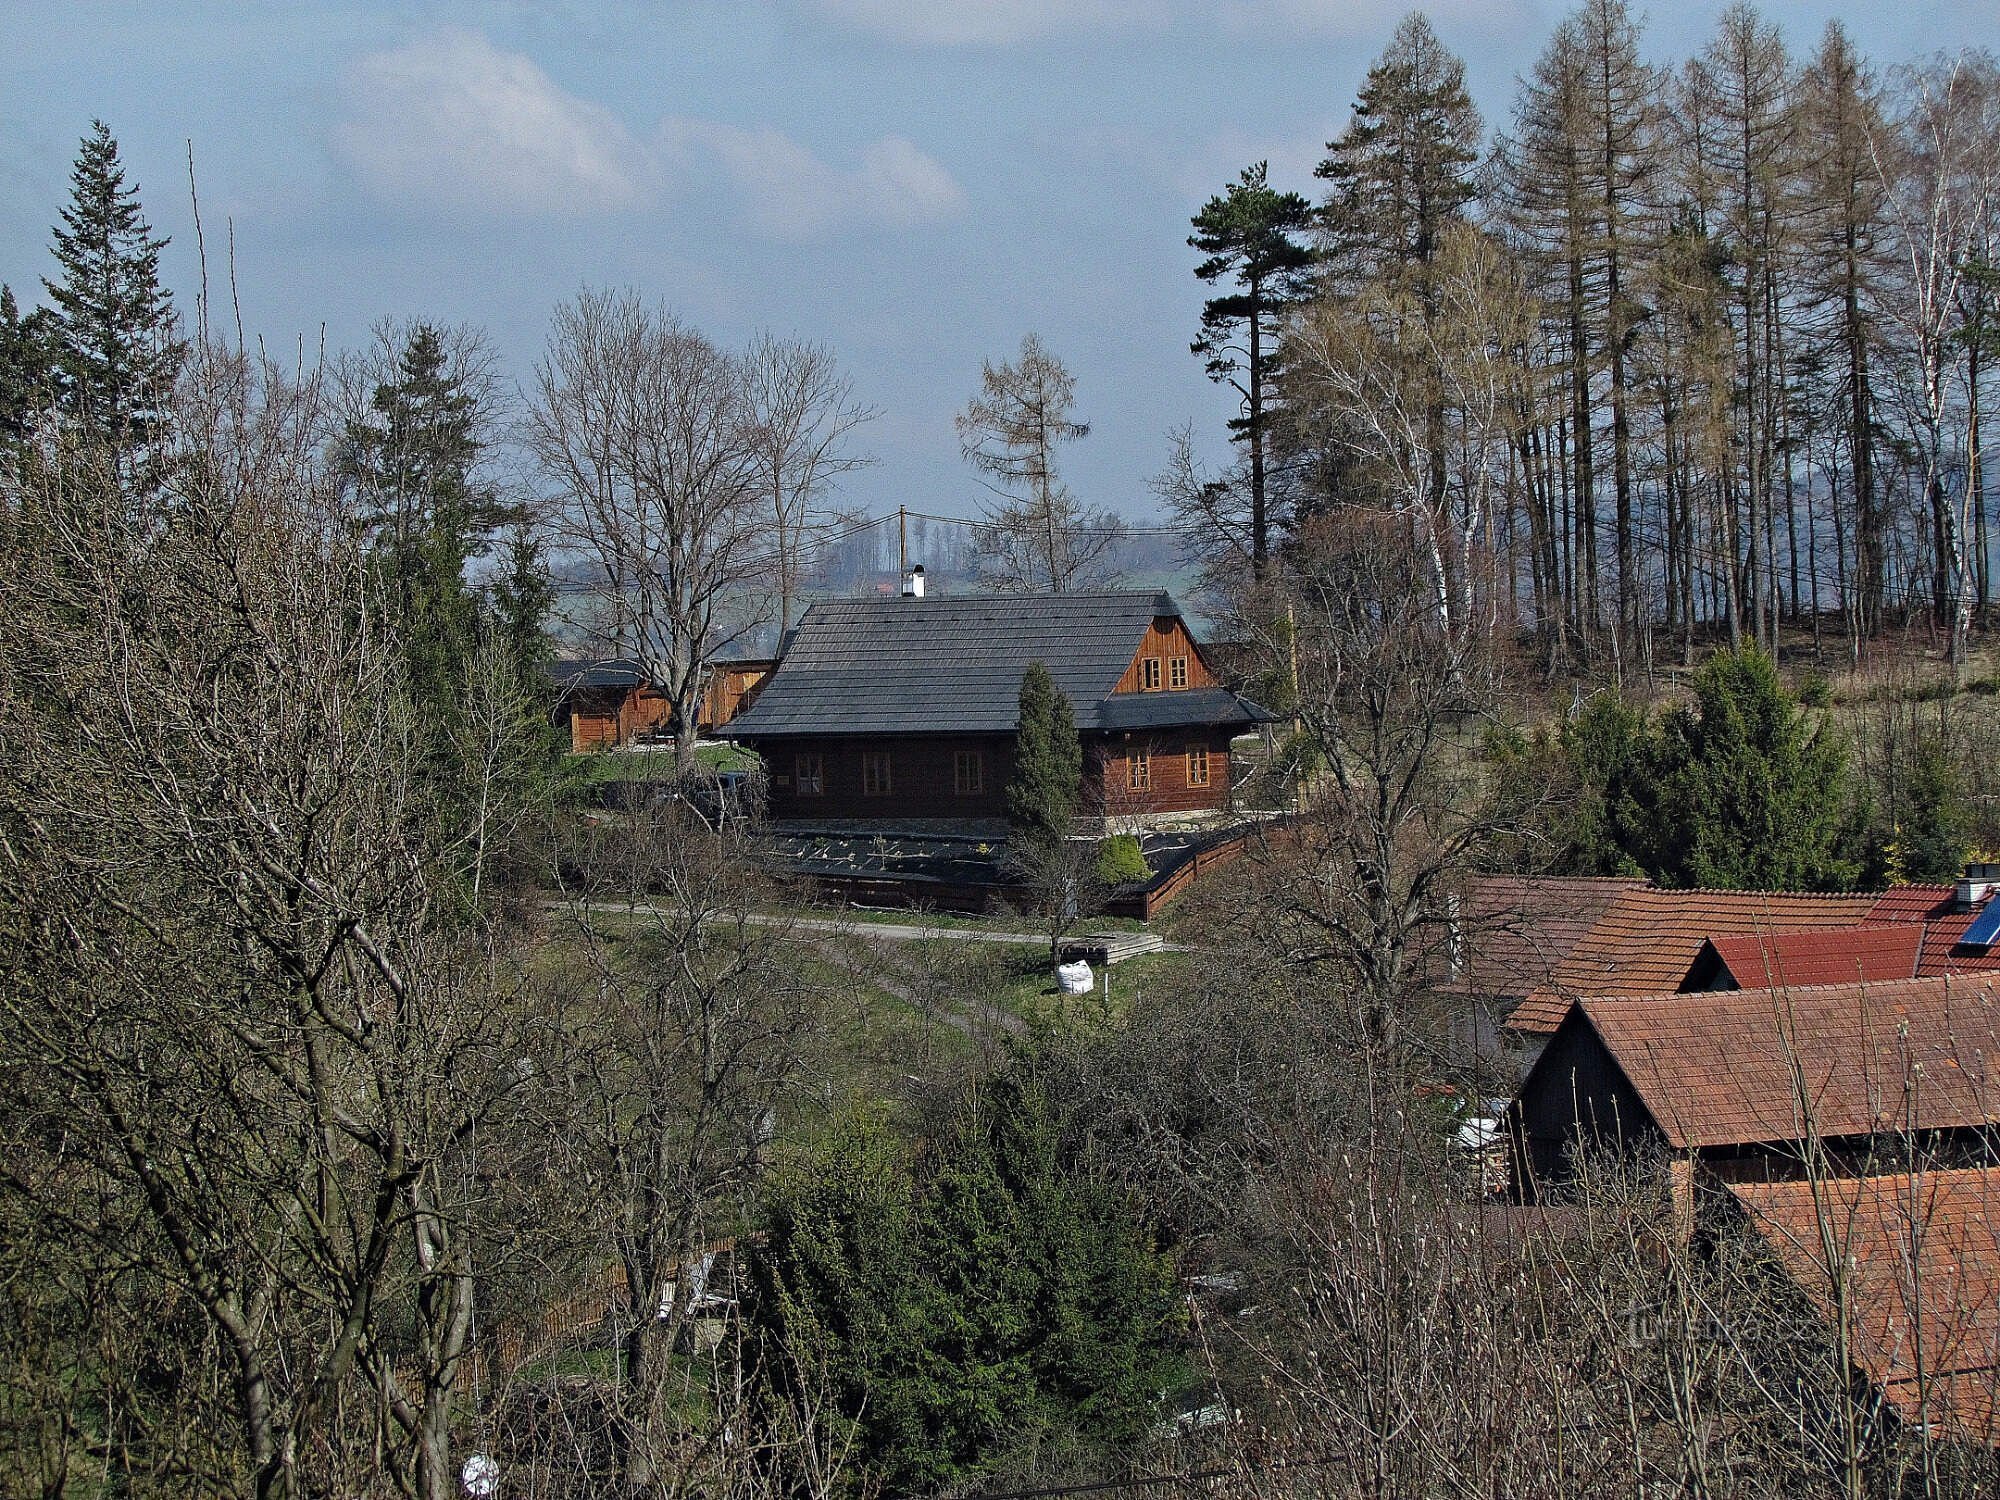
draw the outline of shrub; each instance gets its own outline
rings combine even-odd
[[[1152,872],[1137,838],[1127,833],[1106,838],[1099,846],[1097,870],[1100,882],[1113,887],[1150,882]]]

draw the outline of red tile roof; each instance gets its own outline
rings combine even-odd
[[[1557,967],[1620,895],[1643,888],[1643,879],[1595,877],[1534,877],[1495,874],[1474,876],[1466,889],[1464,932],[1466,957],[1459,987],[1484,997],[1520,997],[1547,983]]]
[[[2000,989],[1982,978],[1941,978],[1777,990],[1747,990],[1579,1000],[1580,1022],[1592,1028],[1672,1146],[1686,1148],[1745,1145],[1968,1126],[2000,1122]]]
[[[1869,921],[1923,923],[1924,938],[1916,973],[1927,976],[1944,973],[2000,971],[2000,949],[1959,949],[1959,942],[1981,908],[1962,909],[1957,906],[1954,886],[1921,885],[1892,888],[1881,897]]]
[[[1509,1016],[1507,1026],[1518,1031],[1551,1035],[1561,1023],[1572,999],[1582,996],[1662,994],[1677,989],[1707,940],[1717,936],[1772,934],[1862,925],[1877,902],[1876,895],[1822,895],[1733,891],[1667,890],[1645,887],[1620,894],[1551,974],[1548,984],[1533,991]]]
[[[2000,1168],[1976,1168],[1829,1180],[1729,1184],[1729,1191],[1785,1270],[1829,1322],[1835,1315],[1837,1282],[1831,1271],[1852,1265],[1846,1284],[1854,1362],[1907,1421],[1936,1423],[1986,1443],[2000,1441],[1995,1395],[2000,1382]]]
[[[1912,884],[1892,887],[1880,895],[1868,919],[1872,923],[1897,922],[1926,922],[1951,914],[1955,905],[1955,887],[1947,885]]]
[[[1909,978],[1917,975],[1920,950],[1924,947],[1925,927],[1914,923],[1898,922],[1879,925],[1785,934],[1714,937],[1707,945],[1731,982],[1738,988],[1781,988]]]

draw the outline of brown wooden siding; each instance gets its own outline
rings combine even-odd
[[[1012,772],[1012,737],[995,735],[809,739],[773,741],[757,746],[765,761],[770,815],[780,818],[877,819],[920,818],[996,818],[1005,816],[1004,788]],[[960,795],[955,791],[956,758],[959,751],[978,752],[983,758],[982,790],[976,795]],[[883,753],[889,757],[890,791],[886,796],[863,795],[863,756]],[[820,756],[824,789],[821,795],[799,795],[796,784],[796,759],[800,754]]]
[[[1135,733],[1103,739],[1093,747],[1086,773],[1107,817],[1151,814],[1226,810],[1229,804],[1230,772],[1230,737],[1226,729],[1185,729]],[[1208,750],[1208,785],[1191,785],[1188,780],[1188,752],[1195,749]],[[1130,789],[1132,756],[1142,752],[1150,757],[1150,788],[1142,792]]]
[[[1182,621],[1173,617],[1161,617],[1154,620],[1132,661],[1114,689],[1119,694],[1147,691],[1171,691],[1171,660],[1176,657],[1186,657],[1188,665],[1187,689],[1218,686],[1217,680],[1201,657],[1200,652]],[[1145,687],[1141,664],[1149,660],[1159,661],[1159,687]]]
[[[580,688],[570,698],[570,726],[573,752],[580,753],[615,748],[640,734],[666,723],[671,716],[671,706],[665,698],[646,687]]]
[[[727,726],[753,699],[757,690],[775,668],[770,662],[746,663],[718,666],[712,673],[702,700],[699,723],[702,730],[707,731]]]

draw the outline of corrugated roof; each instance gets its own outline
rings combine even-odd
[[[1729,1184],[1749,1222],[1824,1319],[1836,1317],[1836,1288],[1844,1290],[1850,1312],[1854,1363],[1903,1417],[1988,1443],[2000,1441],[1995,1409],[1996,1373],[2000,1373],[2000,1168],[1972,1168],[1827,1180]]]
[[[1126,695],[1107,703],[1155,618],[1180,618],[1182,611],[1166,592],[1124,591],[1059,595],[847,600],[814,604],[795,628],[785,655],[753,705],[728,726],[730,735],[747,739],[822,734],[1003,733],[1015,728],[1022,675],[1032,662],[1043,661],[1073,706],[1079,729],[1162,728],[1177,724],[1256,723],[1262,714],[1220,689]]]
[[[1471,878],[1466,888],[1464,925],[1467,956],[1460,987],[1485,997],[1521,996],[1549,983],[1552,974],[1619,895],[1644,887],[1641,879],[1600,877],[1537,877],[1484,873]]]
[[[1763,989],[1579,1000],[1577,1007],[1673,1146],[1689,1148],[1792,1142],[1814,1135],[1831,1138],[1906,1129],[1942,1129],[2000,1122],[2000,998],[1990,980],[1944,977],[1780,990]]]
[[[1917,975],[1918,958],[1924,942],[1924,928],[1913,923],[1891,923],[1879,925],[1767,935],[1720,936],[1706,944],[1736,988],[1783,988],[1911,978]]]
[[[1645,887],[1620,894],[1551,974],[1547,985],[1532,992],[1509,1016],[1507,1026],[1518,1031],[1551,1035],[1561,1023],[1572,999],[1587,995],[1633,995],[1671,992],[1682,982],[1707,939],[1718,936],[1771,934],[1862,925],[1877,902],[1875,894],[1829,895],[1768,892],[1672,890]]]

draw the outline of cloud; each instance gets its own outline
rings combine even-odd
[[[808,0],[812,9],[830,20],[901,43],[950,46],[1002,46],[1036,40],[1058,33],[1150,24],[1165,7],[1136,0]]]
[[[870,226],[905,228],[950,217],[964,208],[965,194],[944,166],[901,135],[887,135],[865,146],[853,168],[836,167],[775,127],[747,128],[699,118],[670,116],[646,139],[637,138],[606,108],[567,92],[524,54],[503,51],[475,33],[445,30],[361,60],[351,75],[346,112],[331,136],[335,152],[367,190],[382,201],[425,209],[442,204],[494,214],[593,215],[648,209],[666,198],[704,189],[728,196],[751,227],[775,237],[798,238]]]
[[[1413,0],[792,0],[827,20],[909,46],[1003,47],[1034,42],[1061,35],[1110,31],[1150,31],[1168,27],[1200,30],[1220,26],[1228,32],[1283,36],[1309,35],[1347,38],[1382,36],[1414,5]],[[1534,0],[1452,0],[1433,12],[1436,19],[1488,31],[1537,15]]]
[[[347,115],[333,132],[336,152],[370,190],[383,199],[535,213],[598,212],[641,206],[654,198],[658,184],[649,155],[609,111],[566,92],[525,55],[501,51],[476,34],[446,30],[360,60],[350,81]]]
[[[714,122],[682,118],[662,123],[663,152],[693,174],[709,168],[735,198],[738,210],[754,227],[777,238],[800,239],[870,224],[903,229],[952,217],[966,205],[963,190],[941,164],[901,136],[887,136],[866,147],[855,169],[835,168],[783,133],[771,128],[749,130]]]

